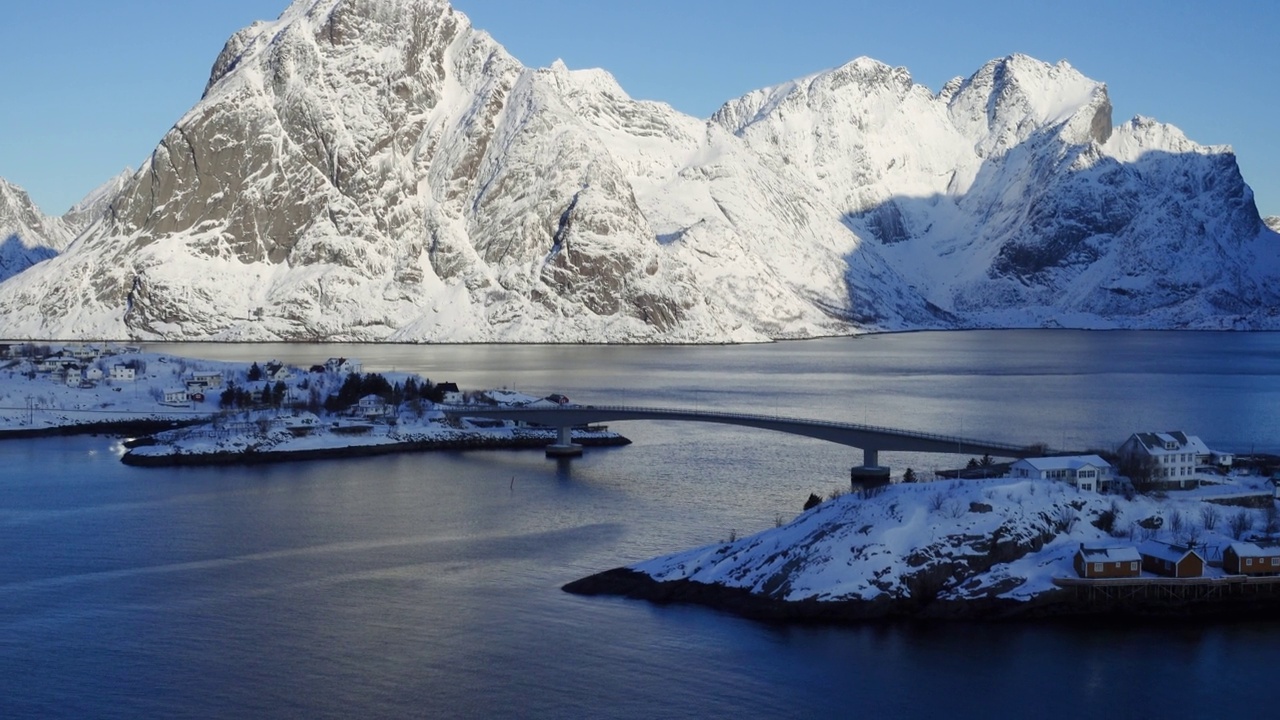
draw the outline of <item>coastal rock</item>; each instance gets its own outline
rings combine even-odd
[[[1080,492],[1063,482],[996,479],[895,485],[876,492],[848,495],[820,504],[784,526],[612,570],[564,586],[566,591],[583,594],[613,594],[662,602],[684,602],[707,605],[762,620],[845,621],[898,617],[942,619],[1066,616],[1084,614],[1186,614],[1209,615],[1274,609],[1280,598],[1269,586],[1250,592],[1220,594],[1223,602],[1196,600],[1177,602],[1160,593],[1103,599],[1081,595],[1054,580],[1077,578],[1072,559],[1079,547],[1131,547],[1143,539],[1173,543],[1192,538],[1206,554],[1234,540],[1222,527],[1207,529],[1196,524],[1203,503],[1194,495],[1162,498],[1138,496],[1131,499]],[[1080,519],[1105,512],[1114,514],[1125,531],[1107,531]],[[989,512],[967,512],[975,504],[991,506]],[[1222,569],[1212,569],[1212,577],[1222,577]]]

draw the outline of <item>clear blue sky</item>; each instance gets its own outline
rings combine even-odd
[[[604,67],[633,97],[666,101],[681,110],[705,118],[723,102],[744,92],[839,65],[862,54],[909,69],[916,81],[935,89],[954,75],[968,75],[989,59],[1019,51],[1050,62],[1065,58],[1088,76],[1108,83],[1118,122],[1139,113],[1179,126],[1196,142],[1232,144],[1264,215],[1280,213],[1280,4],[1271,0],[1082,0],[1054,4],[1016,0],[858,2],[849,0],[454,0],[454,4],[528,66],[544,66],[561,57],[571,68]],[[126,166],[138,167],[171,125],[198,100],[215,57],[230,34],[257,19],[275,19],[288,0],[17,0],[5,4],[0,81],[0,176],[25,187],[44,211],[55,215]]]

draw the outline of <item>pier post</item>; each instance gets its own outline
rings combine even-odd
[[[863,448],[864,458],[863,465],[851,467],[850,474],[851,491],[855,492],[869,488],[887,485],[890,479],[890,468],[879,466],[878,461],[878,448]]]
[[[583,447],[572,442],[572,426],[562,426],[557,429],[558,433],[557,442],[546,447],[546,456],[559,458],[566,457],[574,457],[582,455],[583,451]]]

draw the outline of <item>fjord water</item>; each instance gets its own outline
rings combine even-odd
[[[1129,716],[1255,715],[1270,699],[1267,679],[1280,622],[1120,625],[873,625],[849,628],[769,626],[698,608],[568,595],[558,587],[583,575],[672,551],[763,530],[796,515],[808,494],[847,486],[848,468],[862,459],[856,450],[763,431],[702,424],[631,422],[614,426],[635,442],[559,463],[534,452],[439,453],[241,468],[143,469],[121,465],[117,439],[93,436],[0,442],[0,717],[848,717],[862,715]],[[187,356],[311,364],[332,356],[359,357],[370,371],[411,371],[471,388],[510,386],[533,393],[565,392],[576,403],[694,407],[852,421],[1072,449],[1115,446],[1134,430],[1186,429],[1220,449],[1280,451],[1280,334],[1007,331],[907,334],[732,347],[228,345],[154,346]],[[958,462],[946,457],[882,454],[881,461],[926,472]]]

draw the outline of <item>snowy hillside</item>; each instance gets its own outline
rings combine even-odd
[[[1280,216],[1269,216],[1263,220],[1267,227],[1273,231],[1280,233]]]
[[[277,21],[256,23],[233,36],[215,62],[203,99],[168,132],[144,167],[124,180],[105,215],[82,234],[69,252],[0,284],[0,334],[25,337],[500,342],[726,342],[919,328],[991,326],[1182,327],[1278,327],[1278,236],[1264,229],[1229,148],[1196,146],[1174,128],[1140,118],[1113,128],[1106,88],[1069,67],[1016,55],[993,61],[936,92],[913,83],[906,70],[866,59],[728,102],[710,121],[688,117],[663,104],[634,100],[603,70],[527,69],[443,0],[296,0]]]

